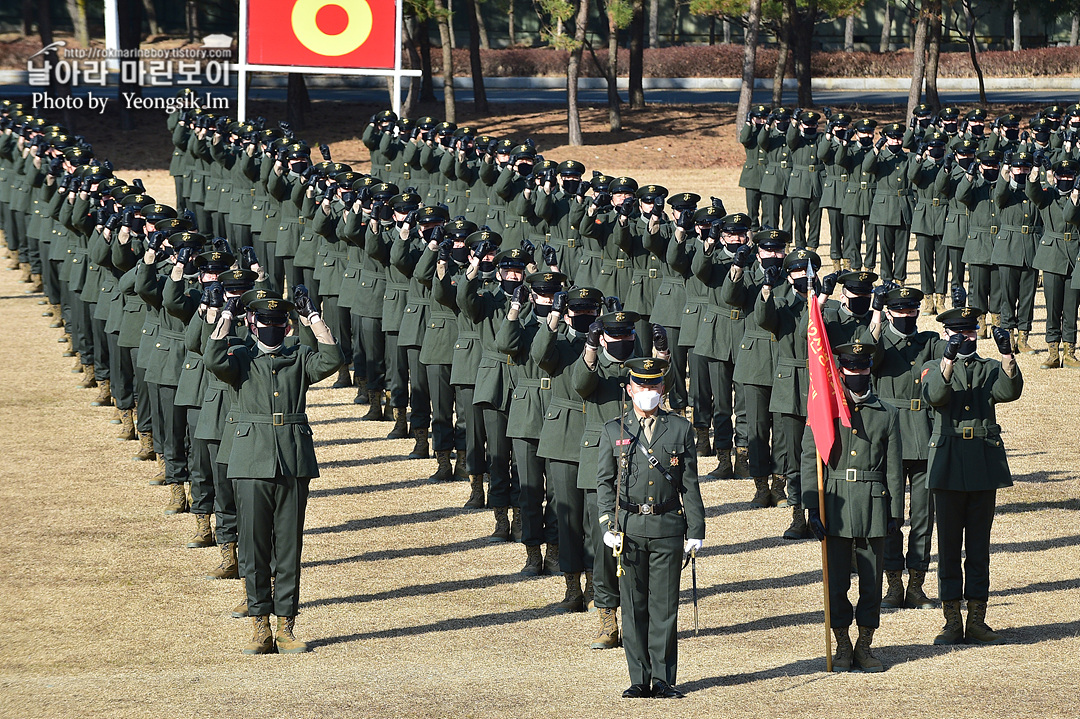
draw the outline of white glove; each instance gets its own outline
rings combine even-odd
[[[606,531],[603,536],[603,541],[605,545],[612,549],[617,550],[621,548],[622,542],[622,535],[611,531]]]
[[[696,552],[701,550],[703,546],[703,540],[701,539],[690,538],[686,540],[684,547],[684,554],[696,553]]]

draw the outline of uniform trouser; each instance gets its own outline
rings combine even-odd
[[[75,320],[71,329],[72,345],[78,352],[81,358],[82,364],[94,365],[96,359],[93,339],[92,318],[91,306],[78,297],[78,293],[73,293],[72,318]]]
[[[209,232],[213,229],[210,214],[207,210],[204,203],[192,203],[192,208],[196,216],[196,221],[200,232],[205,233]]]
[[[42,258],[40,250],[40,243],[38,237],[29,233],[24,231],[27,250],[27,260],[30,265],[31,271],[34,274],[40,275]],[[28,222],[28,215],[22,215],[23,218],[24,228]]]
[[[786,460],[783,443],[779,441],[780,426],[780,415],[769,412],[772,390],[772,386],[741,384],[746,409],[748,458],[750,474],[754,477],[765,477],[775,472],[781,474]]]
[[[382,330],[381,318],[354,316],[354,328],[359,326],[361,343],[364,349],[366,362],[365,373],[368,391],[383,391],[386,387],[386,354],[385,335]]]
[[[398,332],[385,332],[386,379],[387,388],[390,392],[390,403],[393,408],[407,409],[409,403],[409,368],[406,350],[400,347],[398,342],[399,336]]]
[[[671,382],[668,397],[669,405],[673,411],[680,411],[688,407],[687,384],[688,358],[688,348],[678,346],[680,328],[667,327],[667,331],[670,356]]]
[[[266,270],[271,288],[277,292],[282,292],[285,273],[284,258],[278,257],[275,253],[276,242],[265,242],[261,239],[256,241],[256,252],[261,264]]]
[[[272,479],[239,479],[235,480],[239,543],[250,556],[250,569],[245,575],[249,616],[273,615],[288,617],[298,614],[303,532],[310,479],[278,476]]]
[[[642,315],[640,320],[635,323],[635,332],[641,348],[642,357],[651,357],[653,348],[652,331],[652,325],[649,320],[648,316]],[[672,346],[669,341],[669,349]]]
[[[909,240],[909,230],[905,227],[878,225],[877,231],[880,248],[881,271],[880,276],[882,281],[897,280],[904,281],[907,275],[907,260]]]
[[[687,361],[689,380],[689,402],[693,409],[693,427],[701,429],[709,429],[713,414],[712,399],[713,392],[708,372],[708,359],[694,352],[692,348],[688,348]]]
[[[89,309],[91,315],[90,324],[93,337],[95,373],[95,379],[100,381],[111,380],[108,334],[105,330],[105,320],[99,320],[92,317],[96,303],[85,303]]]
[[[577,486],[578,463],[558,460],[548,460],[547,465],[548,486],[553,489],[555,503],[558,538],[560,570],[564,573],[579,573],[593,570],[593,534],[596,526],[586,523],[586,492]]]
[[[166,467],[166,484],[182,483],[189,480],[188,458],[186,447],[186,438],[187,408],[176,406],[175,402],[176,386],[153,384],[157,389],[156,413],[160,418],[160,424],[154,427],[154,439],[156,445],[160,432],[161,438],[161,445]]]
[[[948,275],[948,254],[940,236],[916,234],[916,245],[919,256],[921,287],[924,295],[938,294],[943,296],[946,292]]]
[[[792,212],[790,200],[786,195],[778,195],[762,192],[762,226],[767,226],[777,229],[781,229],[781,209],[783,212],[783,229],[788,232],[792,232]]]
[[[712,425],[714,432],[714,446],[717,451],[729,450],[734,446],[748,446],[748,437],[745,398],[741,386],[733,381],[734,362],[713,359],[709,359],[707,367],[712,394]]]
[[[432,450],[436,452],[453,450],[455,446],[454,419],[454,407],[455,389],[450,383],[451,365],[422,365],[426,375],[431,405],[431,440]]]
[[[30,263],[29,248],[30,239],[27,234],[27,218],[25,213],[20,211],[14,211],[13,214],[14,225],[18,239],[18,248],[19,260],[26,263]]]
[[[456,412],[458,420],[464,422],[465,436],[465,464],[468,475],[476,475],[486,473],[488,465],[485,450],[485,443],[487,439],[483,409],[473,403],[474,385],[454,385],[455,394]],[[488,506],[495,507],[507,507],[509,503],[499,505],[493,504],[489,501]]]
[[[227,213],[219,211],[211,213],[211,215],[214,237],[227,237],[228,226],[227,219]]]
[[[42,269],[42,281],[45,294],[51,304],[59,304],[60,291],[59,288],[59,269],[60,263],[46,259],[51,251],[51,243],[42,243],[43,250]]]
[[[496,508],[520,506],[520,487],[515,475],[511,474],[512,442],[507,435],[508,413],[486,405],[480,408],[487,451],[489,479],[488,498],[487,503],[489,507]]]
[[[134,376],[131,354],[127,348],[122,348],[118,346],[119,337],[117,333],[107,333],[106,339],[108,344],[110,367],[110,392],[117,410],[129,410],[133,408],[135,403]]]
[[[826,549],[829,573],[829,590],[831,614],[831,626],[835,628],[848,628],[854,619],[858,626],[876,629],[880,623],[880,609],[882,597],[883,562],[885,538],[851,538],[828,535]],[[859,599],[854,611],[848,596],[851,580],[853,546],[859,582]]]
[[[176,203],[175,208],[182,213],[188,206],[187,198],[183,190],[183,175],[173,175],[174,182]]]
[[[339,305],[339,296],[335,295],[321,296],[321,303],[322,315],[333,335],[337,339],[345,361],[344,365],[347,369],[351,365],[353,358],[353,338],[351,316],[348,309]]]
[[[3,225],[3,230],[5,234],[5,239],[7,247],[10,251],[18,251],[20,244],[18,228],[14,218],[14,213],[9,206],[5,205],[2,209]]]
[[[431,422],[431,400],[426,369],[419,361],[420,347],[407,347],[405,351],[409,377],[410,415],[409,420],[411,432],[420,429],[428,430]]]
[[[952,279],[951,285],[946,286],[964,286],[965,274],[965,265],[962,259],[963,251],[963,247],[948,247],[947,253]]]
[[[1001,303],[998,308],[1001,318],[1001,326],[1006,329],[1017,329],[1028,332],[1032,328],[1038,271],[1029,267],[998,265],[997,270],[1000,282]]]
[[[782,471],[778,468],[778,473],[786,476],[787,499],[794,506],[802,507],[801,464],[801,457],[803,438],[803,433],[806,428],[806,417],[792,414],[780,414],[780,426],[779,437],[774,435],[774,443],[778,440],[782,445],[783,466]]]
[[[816,250],[820,243],[821,209],[818,205],[819,200],[815,198],[797,198],[791,197],[789,201],[793,218],[793,238],[796,248],[802,248],[809,247]]]
[[[619,581],[620,595],[623,608],[623,628],[622,637],[631,683],[650,685],[652,680],[662,680],[674,686],[677,672],[677,622],[680,578],[683,556],[683,536],[649,538],[627,535],[624,539],[622,560],[624,574]]]
[[[549,479],[547,470],[548,462],[536,454],[539,442],[535,439],[513,438],[512,443],[513,458],[520,484],[519,505],[521,511],[522,533],[521,542],[528,546],[536,546],[542,544],[558,544],[559,538],[554,493],[554,483]]]
[[[974,264],[968,264],[969,283],[968,298],[968,305],[977,308],[984,314],[988,312],[997,314],[1000,303],[999,297],[1000,291],[996,267],[990,265]]]
[[[996,490],[965,492],[932,489],[938,532],[938,567],[939,597],[943,602],[962,599],[986,601],[989,597],[990,577],[990,537],[996,502]]]
[[[843,259],[844,222],[844,218],[839,208],[830,208],[826,208],[829,223],[830,233],[830,259],[837,260]]]
[[[350,309],[343,309],[343,323],[347,321],[349,328],[348,335],[351,339],[351,346],[352,366],[354,377],[354,384],[356,379],[366,377],[367,365],[367,355],[362,343],[362,336],[360,328],[361,319],[359,315],[351,314]],[[349,312],[345,321],[344,316],[345,312]]]
[[[212,468],[214,493],[213,510],[215,517],[215,539],[219,545],[237,541],[237,514],[233,480],[228,479],[228,465],[219,461],[219,454],[220,442],[214,441],[206,441]]]
[[[870,224],[867,216],[851,215],[845,215],[844,220],[843,259],[850,261],[852,269],[873,268],[876,263],[876,247],[874,226]]]
[[[214,511],[215,499],[215,486],[213,472],[213,460],[210,454],[208,441],[195,438],[194,434],[201,408],[188,407],[186,412],[189,451],[188,456],[189,475],[191,486],[191,514],[210,514]]]
[[[282,285],[279,289],[283,294],[287,292],[291,293],[296,286],[303,283],[303,270],[295,266],[293,256],[285,256],[281,258],[283,265],[283,280]]]
[[[586,489],[585,494],[585,527],[593,527],[590,544],[592,549],[593,563],[594,602],[596,607],[615,609],[620,605],[620,596],[618,584],[617,569],[618,563],[611,550],[603,543],[603,536],[606,529],[598,524],[598,516],[597,493],[595,489]]]
[[[762,195],[759,189],[753,188],[745,188],[747,214],[748,214],[751,220],[751,231],[757,231],[761,225]]]
[[[1043,271],[1043,285],[1046,308],[1046,329],[1045,338],[1047,342],[1060,342],[1075,343],[1077,336],[1077,325],[1078,305],[1080,305],[1080,290],[1070,288],[1070,276]]]
[[[153,406],[154,393],[151,392],[145,380],[145,370],[137,365],[137,347],[123,348],[130,355],[133,374],[133,383],[136,406],[136,429],[141,434],[150,434],[153,430],[153,419],[155,412]]]
[[[909,501],[909,512],[908,551],[906,559],[906,568],[911,570],[927,571],[930,563],[934,516],[933,505],[926,479],[927,467],[927,460],[904,460],[903,465],[905,478],[910,488]],[[889,571],[902,571],[905,567],[904,545],[902,532],[885,538],[884,570]]]
[[[228,238],[233,249],[234,254],[239,255],[239,250],[245,246],[251,246],[251,239],[252,235],[250,225],[239,223],[230,223],[228,225],[229,230]]]

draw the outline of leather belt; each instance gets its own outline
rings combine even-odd
[[[660,515],[671,511],[680,507],[680,501],[678,497],[674,497],[664,502],[657,504],[646,503],[642,504],[637,504],[628,502],[622,505],[630,514],[650,515]]]
[[[858,481],[867,482],[885,482],[885,473],[880,471],[870,471],[851,468],[844,470],[829,470],[829,478],[836,481],[841,481],[854,482]]]
[[[544,377],[542,378],[519,378],[517,381],[517,387],[526,388],[538,388],[542,390],[551,390],[551,377]]]
[[[288,424],[305,424],[309,421],[306,413],[286,413],[256,414],[240,413],[235,416],[235,422],[240,423],[244,422],[256,424],[270,424],[276,426],[282,426]]]
[[[953,437],[958,437],[964,439],[984,438],[990,436],[998,436],[1001,430],[1000,426],[996,424],[986,425],[987,426],[954,428],[943,428],[938,430],[933,433],[940,436]]]

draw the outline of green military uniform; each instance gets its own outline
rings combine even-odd
[[[822,181],[826,164],[830,162],[835,152],[835,146],[825,134],[817,132],[817,124],[820,117],[818,113],[804,110],[788,128],[786,139],[790,152],[791,170],[787,188],[787,193],[794,222],[793,237],[796,247],[806,247],[817,250],[820,240],[821,210],[819,203],[823,192]]]
[[[841,207],[847,190],[848,175],[838,161],[839,152],[842,145],[840,138],[845,138],[854,131],[850,129],[851,117],[847,113],[839,112],[833,114],[829,119],[827,137],[833,147],[824,163],[821,196],[818,202],[819,207],[827,212],[830,229],[830,243],[829,254],[834,271],[838,271],[842,265],[843,254],[844,218]]]
[[[787,194],[787,186],[791,171],[789,156],[790,150],[786,140],[786,134],[791,121],[791,113],[785,108],[777,108],[770,113],[769,122],[759,129],[757,135],[757,147],[765,153],[767,160],[760,184],[762,199],[762,225],[779,229],[781,209],[784,213],[783,230],[788,232],[792,230],[790,199]]]
[[[741,171],[738,183],[739,187],[745,188],[747,212],[751,218],[753,232],[761,227],[761,202],[762,198],[760,189],[761,181],[767,161],[767,157],[764,151],[757,143],[757,133],[760,126],[759,120],[763,122],[765,117],[770,113],[771,108],[763,104],[752,107],[746,121],[740,130],[738,140],[745,147],[746,158]]]
[[[868,221],[877,229],[881,266],[881,276],[884,281],[896,280],[902,284],[906,278],[906,268],[909,230],[911,222],[910,192],[907,168],[908,156],[900,144],[886,144],[877,152],[868,152],[863,159],[862,170],[870,175],[874,184],[873,200]],[[892,141],[902,141],[904,126],[898,123],[887,125],[884,131],[885,139]]]
[[[929,156],[912,155],[907,166],[908,181],[915,200],[911,221],[911,231],[916,237],[916,248],[919,256],[921,289],[928,301],[926,305],[927,309],[935,308],[940,304],[943,311],[948,277],[948,254],[943,243],[947,206],[946,198],[941,198],[935,190],[938,174],[947,174],[943,160],[947,138],[943,133],[933,132],[926,136],[925,145],[920,147]]]
[[[873,200],[873,176],[862,167],[867,154],[872,154],[873,134],[877,124],[875,120],[866,118],[854,124],[853,128],[856,133],[863,133],[864,137],[845,140],[837,151],[836,162],[842,170],[841,180],[846,182],[846,191],[841,202],[841,209],[844,219],[844,243],[843,258],[846,263],[845,269],[874,269],[876,262],[876,233],[869,221]]]
[[[997,204],[993,201],[994,184],[997,179],[996,169],[1002,159],[999,153],[980,153],[969,167],[969,170],[957,185],[955,199],[969,209],[968,234],[962,258],[969,271],[969,305],[979,308],[983,313],[992,312],[996,314],[998,307],[996,272],[991,260],[997,234],[1001,230]],[[979,167],[984,164],[992,168],[993,177],[985,178]]]
[[[1038,236],[1041,232],[1041,217],[1036,204],[1026,193],[1026,180],[1033,163],[1033,156],[1027,153],[1015,153],[1011,158],[1010,173],[1013,168],[1022,168],[1023,174],[999,178],[994,188],[993,201],[997,206],[1000,224],[991,255],[991,264],[997,268],[1001,290],[1001,300],[997,310],[1000,315],[1000,326],[1017,332],[1016,344],[1023,353],[1034,353],[1028,344],[1028,337],[1032,327],[1038,272],[1033,266]]]

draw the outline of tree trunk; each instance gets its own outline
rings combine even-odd
[[[756,79],[756,59],[760,21],[762,0],[750,0],[746,21],[746,27],[744,37],[744,53],[742,71],[742,81],[735,125],[736,136],[741,128],[741,119],[746,117],[753,100],[753,92]]]
[[[474,109],[478,114],[486,114],[489,110],[484,85],[482,65],[480,54],[480,34],[478,28],[478,13],[476,0],[466,0],[466,12],[469,29],[469,46],[471,73],[473,83]]]
[[[451,40],[452,36],[446,3],[442,0],[433,0],[437,13],[437,20],[440,36],[442,55],[442,66],[444,105],[444,120],[450,122],[456,122],[456,107],[453,83],[453,61]]]
[[[844,52],[849,53],[854,52],[854,41],[855,15],[853,14],[845,17],[844,42]]]
[[[935,112],[940,109],[941,103],[937,88],[938,66],[940,53],[942,30],[942,0],[930,0],[929,5],[927,54],[925,74],[925,83],[926,101]]]
[[[929,0],[923,0],[920,6],[915,28],[915,34],[912,49],[913,58],[912,75],[907,104],[907,117],[911,117],[913,111],[922,99],[922,89],[925,77],[927,32],[928,24]]]
[[[306,112],[312,108],[303,73],[289,73],[287,77],[288,83],[287,88],[286,111],[286,118],[294,130],[304,130]]]
[[[120,52],[128,51],[133,54],[138,50],[141,38],[142,16],[142,5],[140,0],[117,0],[118,28],[118,44]],[[134,129],[135,125],[134,119],[135,115],[133,110],[128,108],[128,103],[120,103],[120,126],[122,130],[129,131]],[[119,86],[120,94],[127,93],[132,93],[136,96],[141,96],[141,88],[138,83],[127,83],[121,82]]]
[[[515,23],[514,0],[509,0],[508,15],[508,38],[509,46],[513,47],[516,43],[515,34]]]
[[[418,51],[416,38],[422,24],[414,17],[404,17],[404,45],[411,69],[418,69],[422,63],[420,55]],[[418,77],[410,77],[408,81],[408,89],[406,97],[401,109],[402,117],[414,117],[419,104],[422,80]]]
[[[1080,11],[1072,13],[1071,21],[1071,25],[1069,45],[1072,46],[1076,46],[1080,40]]]
[[[486,50],[490,49],[490,44],[482,10],[482,3],[478,0],[473,1],[475,19],[479,34],[479,43],[481,48]]]
[[[33,34],[33,26],[37,17],[38,7],[34,0],[23,0],[21,8],[22,10],[22,19],[23,35],[28,36]]]
[[[621,120],[621,99],[618,93],[617,83],[618,79],[618,34],[619,30],[613,15],[608,13],[608,56],[607,69],[605,73],[607,89],[609,116],[609,131],[618,132],[622,131]]]
[[[782,106],[783,88],[783,83],[786,73],[786,68],[790,53],[790,34],[791,20],[788,10],[787,2],[783,7],[780,23],[780,28],[777,39],[778,43],[778,50],[777,63],[774,70],[772,96],[772,106],[777,107]]]
[[[732,33],[731,22],[725,17],[722,23],[722,42],[726,45],[732,43]]]
[[[433,81],[433,70],[431,60],[431,49],[429,33],[430,20],[426,19],[420,24],[417,37],[421,61],[421,69],[420,102],[436,102]]]
[[[645,109],[645,104],[643,85],[643,54],[645,38],[645,28],[646,20],[645,15],[644,0],[634,0],[634,15],[630,26],[628,87],[630,109]]]
[[[893,0],[886,0],[884,8],[884,13],[882,29],[879,46],[879,53],[886,53],[889,49],[889,42],[891,34],[892,18],[892,14],[891,7]]]
[[[73,25],[75,41],[80,46],[85,48],[89,46],[89,35],[87,21],[86,4],[85,0],[66,0],[66,6]]]
[[[648,29],[648,47],[655,48],[659,46],[659,0],[649,0]]]
[[[185,20],[189,43],[194,43],[196,38],[200,33],[198,18],[198,7],[197,0],[186,0],[185,7]]]
[[[446,22],[448,30],[448,40],[450,49],[455,49],[457,47],[453,24],[453,16],[454,12],[453,7],[453,0],[445,0],[441,4],[445,6],[446,11],[448,15]],[[436,8],[440,7],[440,3],[436,2]]]
[[[785,4],[789,6],[788,12],[793,20],[791,28],[800,28],[797,32],[793,30],[791,34],[795,75],[797,82],[797,103],[799,107],[808,108],[813,107],[812,84],[812,47],[814,20],[817,9],[817,0],[811,0],[807,6],[800,10],[796,5],[796,0],[785,0]]]
[[[962,5],[966,21],[966,30],[965,39],[967,43],[970,57],[973,68],[976,73],[978,81],[980,98],[980,104],[986,107],[987,103],[983,73],[977,57],[977,47],[975,35],[975,16],[971,4],[973,0],[962,0]]]
[[[575,20],[574,45],[569,56],[567,68],[568,124],[568,145],[573,146],[579,146],[584,145],[578,105],[578,80],[580,73],[581,60],[586,36],[590,6],[589,0],[580,0],[577,15]]]
[[[711,15],[709,23],[709,46],[714,46],[716,38],[716,19],[715,15]]]
[[[143,9],[146,15],[147,23],[150,36],[161,35],[161,28],[158,22],[157,17],[156,10],[154,6],[154,0],[142,0]]]
[[[1022,49],[1021,42],[1021,19],[1019,10],[1014,1],[1013,8],[1012,20],[1013,36],[1012,49],[1014,52],[1018,52]]]

